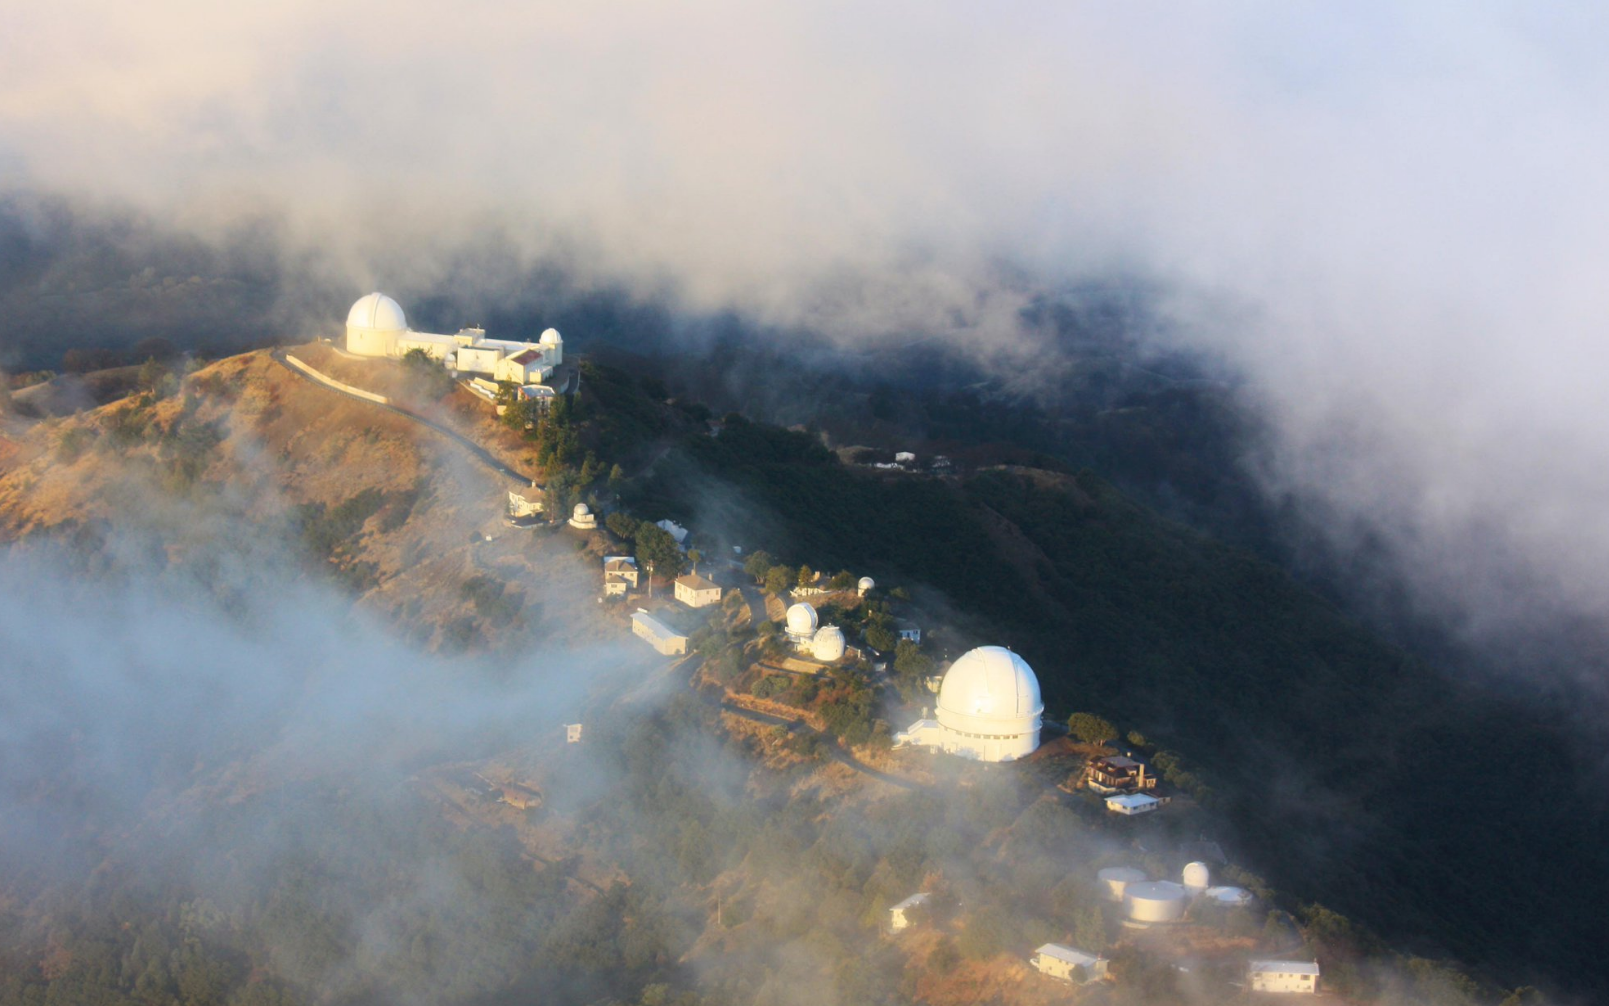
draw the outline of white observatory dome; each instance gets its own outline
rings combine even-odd
[[[863,595],[874,589],[876,585],[874,579],[868,576],[864,576],[859,579],[857,586],[858,592]]]
[[[539,341],[540,345],[562,345],[562,339],[558,330],[554,328],[548,328],[542,332]]]
[[[788,634],[798,640],[808,639],[814,634],[818,625],[818,618],[816,610],[809,603],[800,602],[788,607],[786,614],[786,626]]]
[[[578,503],[574,505],[573,513],[573,517],[580,518],[587,516],[591,513],[589,506],[584,503]]]
[[[1122,902],[1126,888],[1130,885],[1143,883],[1148,879],[1145,873],[1132,867],[1119,866],[1104,868],[1098,871],[1097,879],[1106,890],[1107,896],[1113,901]]]
[[[1183,868],[1181,880],[1184,887],[1194,892],[1204,891],[1210,885],[1210,875],[1208,867],[1203,862],[1191,862]]]
[[[985,646],[968,651],[953,664],[944,676],[938,698],[938,721],[956,730],[987,735],[1033,732],[1037,738],[1043,706],[1036,676],[1024,659],[1002,646]]]
[[[1135,922],[1148,923],[1161,923],[1177,921],[1183,917],[1186,906],[1186,890],[1180,885],[1165,880],[1127,885],[1124,895],[1124,900],[1129,918]]]
[[[405,315],[399,304],[391,298],[379,292],[373,292],[359,299],[349,311],[347,325],[349,329],[357,328],[370,331],[399,332],[408,329]]]
[[[841,659],[845,654],[846,644],[843,632],[836,625],[828,625],[816,632],[812,641],[812,653],[817,660],[824,662],[834,662]]]

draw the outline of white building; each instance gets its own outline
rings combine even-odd
[[[929,902],[931,894],[923,892],[912,895],[889,909],[889,932],[898,933],[914,924],[920,917],[920,912]]]
[[[1128,816],[1132,816],[1155,811],[1162,805],[1162,801],[1150,795],[1130,793],[1106,797],[1105,803],[1108,810]]]
[[[582,530],[592,530],[596,528],[596,517],[591,511],[589,506],[584,503],[576,503],[573,509],[572,516],[568,521],[569,526]]]
[[[1107,972],[1107,961],[1100,957],[1063,945],[1048,943],[1038,948],[1030,962],[1037,970],[1051,977],[1066,981],[1080,980],[1086,983],[1103,978]]]
[[[676,600],[692,608],[698,608],[720,603],[721,591],[719,585],[697,573],[691,573],[678,577],[674,582],[674,595]]]
[[[508,490],[508,509],[510,517],[532,517],[540,514],[544,511],[543,490],[539,488],[533,487],[528,489],[516,490]]]
[[[666,655],[681,655],[686,653],[688,637],[667,626],[643,609],[638,609],[632,616],[632,625],[633,633],[646,641],[660,653]]]
[[[1002,646],[985,646],[967,652],[947,670],[940,685],[936,719],[921,719],[894,737],[896,744],[926,746],[982,761],[1001,762],[1023,757],[1038,748],[1043,708],[1036,676],[1024,659]]]
[[[857,591],[859,595],[864,596],[876,587],[874,579],[868,576],[862,576],[857,583]]]
[[[1268,960],[1254,960],[1248,962],[1248,986],[1252,991],[1263,992],[1317,994],[1321,969],[1316,961],[1303,962]]]
[[[496,381],[511,380],[523,385],[539,383],[550,377],[554,368],[563,362],[563,340],[555,328],[544,331],[537,343],[487,339],[482,328],[466,328],[453,335],[416,332],[409,329],[404,312],[394,299],[375,291],[356,301],[347,318],[346,349],[356,355],[376,357],[400,357],[417,348],[456,373],[491,375]]]
[[[897,452],[895,455],[895,463],[900,464],[907,464],[914,463],[915,459],[914,453],[910,452]]]
[[[606,596],[624,596],[629,590],[638,586],[638,571],[635,558],[620,556],[611,556],[604,559],[604,587]]]
[[[656,526],[670,534],[678,546],[682,545],[688,536],[688,529],[667,518],[656,522]]]
[[[583,724],[577,723],[575,724],[565,724],[566,743],[581,743],[583,732]]]
[[[1210,871],[1206,864],[1201,862],[1191,862],[1184,867],[1181,874],[1181,884],[1193,894],[1199,894],[1205,891],[1210,885]]]

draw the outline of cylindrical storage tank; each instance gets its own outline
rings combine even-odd
[[[857,587],[859,595],[865,595],[875,587],[875,581],[870,576],[862,576],[858,582]]]
[[[1182,873],[1182,882],[1183,886],[1193,892],[1198,893],[1208,888],[1210,884],[1210,875],[1208,867],[1203,862],[1191,862],[1184,867]]]
[[[831,663],[839,660],[845,655],[846,645],[845,638],[841,630],[836,625],[828,625],[816,632],[812,641],[812,653],[817,660]]]
[[[1097,877],[1108,898],[1115,902],[1123,902],[1126,886],[1145,882],[1147,878],[1144,872],[1131,867],[1118,866],[1105,868],[1098,871]]]
[[[1129,919],[1144,923],[1165,923],[1178,921],[1183,918],[1187,903],[1187,892],[1181,885],[1166,881],[1150,881],[1142,883],[1128,885],[1125,890],[1124,901]]]
[[[1240,907],[1249,904],[1252,899],[1251,893],[1241,888],[1229,886],[1209,888],[1205,893],[1206,897],[1217,903],[1226,907]]]

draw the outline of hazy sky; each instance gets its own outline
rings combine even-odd
[[[142,5],[70,0],[7,5],[0,15],[0,178],[6,185],[140,205],[177,224],[205,230],[247,212],[285,216],[293,240],[320,247],[362,287],[397,282],[369,265],[398,242],[416,243],[427,275],[432,253],[495,221],[584,274],[626,279],[700,309],[733,306],[763,321],[810,324],[845,340],[918,330],[1023,343],[1014,321],[1022,285],[1137,274],[1176,290],[1180,337],[1227,353],[1278,425],[1270,482],[1326,506],[1331,527],[1380,526],[1438,598],[1459,600],[1472,621],[1523,612],[1515,582],[1596,620],[1608,605],[1609,527],[1598,516],[1609,489],[1602,326],[1609,229],[1599,177],[1606,157],[1606,14],[1595,5],[1186,3],[843,4],[643,3],[313,3],[231,5],[165,0]]]

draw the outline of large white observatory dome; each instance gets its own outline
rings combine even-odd
[[[812,641],[812,655],[819,661],[831,663],[840,660],[846,652],[846,641],[842,630],[835,625],[828,625],[816,632]]]
[[[1044,712],[1044,703],[1039,700],[1039,682],[1026,660],[1001,645],[981,645],[978,649],[966,651],[944,674],[944,681],[938,689],[938,721],[954,731],[986,737],[1015,737],[1033,734],[1033,743],[1026,753],[1039,746],[1039,715]]]
[[[347,321],[348,328],[358,328],[374,331],[399,332],[406,330],[407,324],[404,312],[395,300],[379,292],[373,292],[359,299],[350,310]]]
[[[803,641],[812,637],[818,625],[818,616],[813,606],[804,602],[798,602],[788,608],[786,614],[786,628],[789,635],[797,641]]]
[[[562,339],[558,330],[554,328],[548,328],[541,333],[539,341],[541,345],[551,346],[558,345],[562,345]]]

